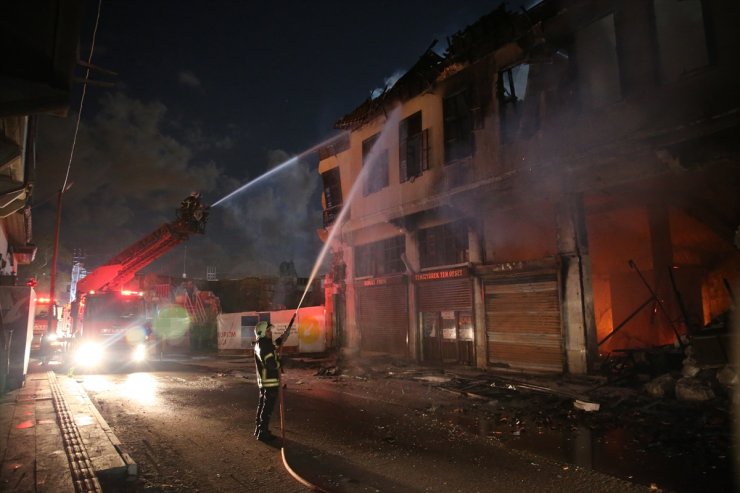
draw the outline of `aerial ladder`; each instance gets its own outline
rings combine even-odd
[[[134,278],[137,272],[169,251],[179,244],[189,239],[190,234],[204,234],[208,211],[208,207],[200,203],[198,199],[191,201],[187,201],[193,194],[183,201],[183,205],[177,211],[176,220],[172,222],[163,224],[157,229],[131,245],[100,266],[90,272],[78,282],[76,291],[81,297],[93,291],[120,291]]]
[[[209,207],[200,201],[200,194],[194,192],[183,200],[174,221],[163,224],[152,232],[129,246],[78,281],[76,288],[77,295],[71,306],[72,326],[71,331],[77,347],[76,361],[83,366],[95,366],[102,355],[107,352],[116,352],[136,361],[144,359],[146,351],[143,347],[151,332],[146,305],[141,292],[126,289],[135,276],[137,272],[188,239],[192,234],[204,234]]]

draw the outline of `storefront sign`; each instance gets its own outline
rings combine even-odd
[[[355,285],[359,287],[368,287],[381,286],[401,284],[406,280],[405,276],[390,276],[388,277],[382,277],[362,279],[356,281]]]
[[[414,278],[416,282],[422,281],[426,281],[450,279],[466,277],[469,273],[467,268],[454,268],[454,269],[417,273]]]
[[[387,283],[387,279],[383,278],[374,278],[372,279],[367,279],[362,281],[362,285],[366,287],[369,286],[375,286],[386,285]]]

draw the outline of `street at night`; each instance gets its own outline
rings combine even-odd
[[[651,487],[665,491],[693,491],[703,485],[716,492],[729,489],[728,459],[702,457],[703,450],[687,438],[684,445],[694,451],[669,460],[670,451],[660,442],[638,444],[637,437],[629,437],[629,427],[617,430],[594,424],[584,413],[562,418],[562,407],[572,404],[526,391],[502,393],[496,400],[450,392],[447,384],[462,377],[468,382],[480,381],[482,375],[448,372],[383,360],[343,363],[343,372],[326,360],[302,359],[289,363],[285,376],[286,428],[285,457],[289,467],[303,479],[325,491],[352,492],[454,491],[458,492],[515,491],[647,491]],[[117,372],[76,376],[138,466],[138,477],[104,482],[106,492],[178,492],[263,491],[271,486],[281,491],[306,491],[287,471],[280,457],[281,440],[271,445],[252,440],[257,392],[249,357],[175,356],[151,362],[133,373]],[[642,420],[647,427],[659,427],[661,419],[645,414]],[[276,411],[272,426],[279,435],[279,415]],[[684,429],[689,436],[698,430]]]
[[[0,7],[0,490],[16,493],[425,492],[740,492],[740,321],[737,316],[740,260],[740,2],[723,0],[470,0],[207,2],[128,0],[2,0]]]

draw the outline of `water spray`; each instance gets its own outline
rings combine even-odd
[[[386,123],[383,130],[370,151],[367,158],[368,164],[362,166],[360,171],[351,188],[346,200],[343,204],[341,212],[337,217],[313,267],[305,289],[299,302],[296,309],[296,315],[301,306],[314,279],[338,230],[340,229],[349,210],[349,205],[353,200],[362,183],[364,183],[367,170],[375,166],[380,153],[380,144],[384,143],[388,129],[395,128],[395,124],[390,122],[396,122],[400,113],[400,109],[395,109],[388,115]]]
[[[223,202],[240,193],[254,185],[277,173],[283,169],[299,161],[304,157],[312,153],[321,148],[326,146],[339,139],[345,136],[346,132],[343,132],[338,135],[330,138],[305,150],[302,152],[292,157],[235,190],[213,203],[211,207],[217,206]]]
[[[289,334],[299,310],[316,275],[333,240],[343,223],[349,210],[349,205],[353,200],[359,188],[364,181],[367,170],[375,166],[379,156],[380,143],[384,142],[388,129],[397,127],[390,122],[397,122],[400,110],[395,108],[387,117],[386,125],[367,156],[367,165],[362,166],[360,171],[352,186],[340,213],[337,217],[313,267],[304,291],[284,334]],[[279,388],[279,409],[282,444],[281,449],[281,457],[285,468],[297,481],[315,491],[326,492],[318,486],[309,482],[300,476],[289,466],[285,454],[285,413],[284,390],[282,384]],[[306,152],[314,151],[317,146]],[[248,184],[237,192],[249,185]]]

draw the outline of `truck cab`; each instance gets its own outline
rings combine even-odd
[[[107,291],[87,294],[84,298],[84,314],[76,334],[74,355],[75,363],[83,367],[91,368],[110,363],[125,364],[134,364],[144,362],[147,358],[152,341],[151,332],[151,321],[147,303],[141,292],[124,290],[120,291]]]

